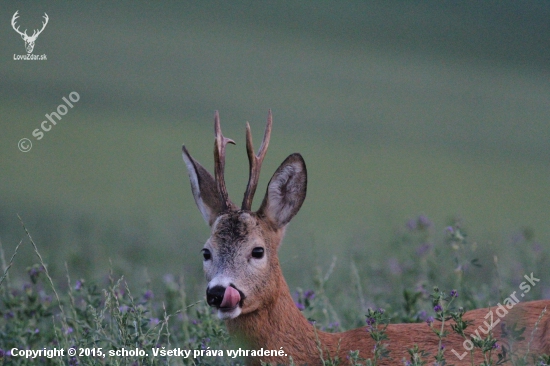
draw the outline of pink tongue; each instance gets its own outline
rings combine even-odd
[[[234,308],[237,306],[241,299],[239,292],[234,288],[232,286],[228,286],[225,291],[223,299],[220,305],[220,308]]]

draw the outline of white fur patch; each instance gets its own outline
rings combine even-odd
[[[240,306],[235,307],[237,308],[230,310],[232,311],[223,311],[220,309],[219,308],[217,312],[218,318],[222,320],[233,319],[237,317],[241,314],[242,310]]]
[[[220,286],[224,288],[228,287],[233,282],[231,278],[227,276],[223,275],[218,275],[213,278],[208,284],[208,288],[212,288],[216,286]]]

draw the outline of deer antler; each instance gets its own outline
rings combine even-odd
[[[249,123],[247,121],[246,132],[246,145],[249,162],[249,179],[243,200],[241,210],[250,210],[258,182],[262,163],[267,151],[269,143],[272,126],[272,113],[270,109],[268,112],[267,122],[262,143],[260,147],[257,155],[254,155],[254,150],[252,140],[252,136]]]
[[[13,16],[11,22],[11,24],[14,30],[22,36],[24,36],[28,37],[25,29],[25,32],[23,32],[19,31],[19,27],[18,25],[16,29],[16,19],[19,18],[18,13],[18,9],[15,14]]]
[[[44,29],[46,26],[49,20],[47,13],[43,13],[46,14],[42,17],[46,20],[45,21],[41,23],[43,24],[42,28],[39,30],[34,30],[32,36],[28,36],[26,32],[27,30],[26,28],[24,32],[19,31],[19,26],[16,27],[16,21],[19,17],[18,13],[18,9],[14,15],[13,15],[12,19],[11,24],[14,30],[26,39],[33,40],[37,38]]]
[[[41,27],[43,28],[38,31],[39,30],[34,30],[33,35],[29,38],[37,38],[39,34],[43,31],[47,24],[49,20],[49,18],[47,14],[45,13],[46,14],[42,17],[45,19],[45,22],[42,22],[43,26]]]
[[[225,183],[224,178],[225,154],[225,150],[227,143],[235,144],[236,143],[232,140],[223,136],[220,125],[219,113],[216,110],[215,115],[215,144],[214,149],[215,171],[215,179],[217,184],[218,190],[221,200],[224,205],[224,209],[232,208],[232,204],[229,197]]]

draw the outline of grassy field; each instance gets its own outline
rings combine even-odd
[[[106,258],[146,267],[157,278],[164,271],[177,272],[200,265],[198,250],[209,233],[192,200],[186,171],[179,152],[182,141],[208,167],[211,163],[211,121],[150,124],[143,120],[112,116],[118,123],[99,123],[84,112],[59,125],[27,154],[22,154],[9,145],[3,145],[2,154],[11,158],[3,164],[4,245],[11,250],[21,236],[17,213],[36,231],[37,240],[43,244],[47,259],[51,247],[58,267],[65,259],[86,257],[86,274],[92,274],[95,268],[104,271],[108,266]],[[306,250],[312,253],[306,260],[309,264],[327,265],[335,255],[341,258],[344,268],[351,248],[373,254],[378,259],[387,258],[392,251],[384,244],[412,218],[422,213],[433,220],[440,231],[453,219],[461,218],[478,239],[480,248],[506,257],[509,249],[514,246],[513,237],[525,229],[533,230],[536,240],[545,246],[549,235],[546,219],[548,170],[542,162],[469,154],[450,153],[444,149],[408,144],[367,145],[355,140],[326,139],[323,134],[306,134],[298,132],[289,136],[276,127],[260,184],[264,188],[271,174],[288,153],[299,150],[307,160],[309,176],[308,196],[302,210],[291,226],[281,256],[293,279],[298,264],[305,260],[298,255]],[[241,143],[229,151],[227,164],[228,184],[231,195],[238,201],[246,183],[247,162],[242,142],[243,127],[231,120],[225,132]],[[254,121],[255,132],[258,136],[263,128],[263,121]],[[17,133],[8,130],[6,140],[17,140]],[[21,118],[30,120],[35,111]],[[195,253],[197,258],[183,253]]]
[[[236,347],[223,325],[205,303],[187,291],[190,281],[182,276],[164,275],[162,286],[133,285],[111,268],[101,283],[79,277],[75,279],[67,266],[64,282],[55,283],[37,245],[24,226],[36,263],[27,269],[27,281],[21,286],[11,281],[9,271],[12,265],[19,265],[20,245],[9,258],[1,251],[3,274],[0,278],[2,302],[0,306],[0,362],[10,364],[135,365],[241,365],[244,359],[230,356],[229,351]],[[385,338],[384,325],[390,322],[422,322],[436,331],[443,319],[461,319],[462,311],[496,304],[516,291],[524,273],[543,280],[529,288],[527,300],[540,298],[549,290],[543,279],[550,277],[549,269],[545,264],[548,259],[526,231],[515,244],[523,246],[514,263],[516,273],[510,277],[503,275],[500,261],[494,256],[492,268],[483,267],[475,242],[469,240],[464,228],[457,222],[446,227],[444,236],[436,235],[434,224],[424,215],[408,222],[405,230],[387,244],[401,252],[399,257],[392,257],[388,263],[357,254],[347,268],[347,281],[335,274],[335,261],[326,269],[320,268],[312,277],[312,287],[292,290],[296,305],[318,329],[333,332],[363,326],[377,342],[371,354],[361,354],[351,349],[347,360],[318,355],[323,365],[376,365],[383,359],[393,356],[385,350],[390,339]],[[513,365],[549,365],[550,356],[530,353],[513,348],[514,342],[531,335],[512,324],[506,324],[513,330],[505,340],[492,338],[492,332],[473,343],[485,354],[485,366],[502,364],[506,361]],[[394,359],[395,364],[422,365],[431,360],[456,362],[455,357],[443,348],[436,355],[423,352],[422,347],[411,350],[411,361]],[[20,357],[25,350],[52,349],[77,349],[77,354],[41,354],[33,358]],[[164,351],[177,349],[191,353],[172,357]],[[539,316],[539,320],[549,315],[544,310]],[[442,334],[441,340],[445,345],[447,336]],[[485,281],[475,281],[482,275]],[[466,334],[473,331],[466,326]],[[349,281],[349,286],[340,285]]]
[[[67,312],[66,318],[72,318],[73,340],[85,342],[81,335],[93,314],[79,313],[68,294],[108,309],[110,321],[121,316],[107,300],[117,286],[130,289],[136,299],[149,313],[142,319],[163,319],[162,303],[173,290],[186,297],[167,312],[172,314],[205,297],[200,250],[209,233],[194,203],[180,149],[182,142],[207,169],[212,169],[213,111],[220,110],[223,132],[238,143],[228,148],[226,180],[231,198],[239,203],[246,185],[248,165],[244,146],[245,122],[250,121],[256,142],[261,139],[268,107],[274,112],[274,128],[254,207],[258,206],[270,176],[289,153],[301,152],[308,166],[308,192],[304,206],[290,225],[280,253],[281,264],[291,289],[316,289],[321,327],[337,321],[345,328],[361,325],[367,307],[385,307],[398,320],[409,316],[401,306],[404,289],[423,293],[415,311],[430,310],[426,292],[433,286],[470,292],[458,301],[465,306],[493,304],[527,272],[548,278],[550,243],[549,142],[550,90],[548,83],[548,4],[541,2],[525,6],[510,1],[499,7],[475,3],[458,7],[438,2],[420,4],[352,2],[339,6],[301,2],[272,2],[263,6],[244,1],[229,5],[209,1],[158,5],[146,2],[100,6],[84,3],[57,4],[45,2],[24,12],[23,24],[48,13],[52,21],[37,43],[36,53],[48,53],[48,62],[29,63],[12,61],[12,54],[25,52],[20,37],[9,29],[11,37],[0,37],[0,80],[0,238],[6,263],[21,242],[7,281],[1,285],[8,302],[11,290],[22,315],[28,303],[29,270],[36,268],[40,282],[31,285],[30,295],[53,296],[42,270],[17,214],[32,234]],[[195,336],[179,317],[174,342],[200,348],[200,342],[216,333],[225,342],[224,332],[201,304],[185,316],[206,316],[211,328],[198,328]],[[74,90],[81,98],[40,141],[30,133]],[[458,224],[468,234],[464,252],[450,249],[446,227]],[[542,281],[531,298],[550,298],[550,284]],[[21,336],[34,320],[22,316],[20,325],[7,339]],[[31,152],[20,153],[16,143],[25,136],[34,143]],[[60,335],[33,338],[27,334],[25,340],[36,347]],[[458,286],[455,259],[465,265],[463,287]],[[45,314],[55,313],[57,322],[66,322],[54,300]],[[75,282],[81,278],[93,295],[74,292]],[[162,333],[155,327],[145,329],[147,343]],[[10,19],[17,9],[0,8],[1,19]],[[148,289],[155,293],[154,304],[142,298]],[[331,268],[328,283],[320,280]],[[68,286],[66,266],[73,281]],[[59,334],[66,324],[57,323]]]
[[[207,167],[211,167],[211,121],[158,121],[152,126],[146,118],[111,115],[104,121],[97,121],[89,109],[64,119],[26,154],[18,152],[12,143],[2,145],[3,166],[2,185],[4,247],[12,249],[22,236],[16,213],[20,214],[44,247],[45,255],[62,273],[63,261],[75,262],[75,270],[89,275],[107,270],[109,258],[127,270],[140,273],[146,267],[152,277],[193,269],[190,273],[196,274],[200,264],[198,251],[209,232],[193,202],[186,171],[180,156],[180,145],[184,141],[192,153]],[[340,257],[340,266],[345,268],[351,250],[368,253],[378,260],[387,260],[393,250],[385,244],[412,218],[422,214],[433,220],[440,232],[452,220],[461,219],[476,238],[481,249],[512,260],[515,236],[525,230],[532,232],[536,241],[546,248],[550,234],[546,218],[548,210],[547,184],[550,172],[544,162],[447,149],[412,143],[367,143],[355,138],[327,138],[326,131],[290,133],[287,122],[278,128],[276,113],[275,128],[259,187],[265,187],[271,174],[288,153],[300,151],[308,164],[309,179],[306,203],[290,228],[281,258],[291,280],[303,284],[297,277],[301,263],[328,265],[334,256]],[[228,186],[231,195],[238,202],[246,184],[247,162],[243,144],[243,123],[228,120],[224,131],[240,144],[229,149],[227,167]],[[31,109],[18,113],[23,121],[39,121],[40,111]],[[5,141],[17,141],[21,129],[5,130]],[[253,121],[254,134],[259,138],[264,121]],[[4,106],[3,114],[15,115],[16,111]],[[300,255],[305,249],[310,253],[305,259]]]

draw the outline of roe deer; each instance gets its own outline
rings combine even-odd
[[[208,304],[216,308],[218,317],[224,320],[230,333],[250,350],[284,350],[284,355],[247,358],[249,364],[258,365],[262,362],[281,364],[290,364],[290,355],[296,365],[322,365],[321,352],[325,358],[336,357],[345,362],[349,351],[359,350],[362,358],[372,358],[374,342],[365,328],[338,333],[326,333],[315,329],[300,312],[292,298],[279,264],[278,251],[287,225],[300,208],[306,196],[307,174],[303,157],[297,153],[288,156],[275,172],[268,184],[264,199],[256,213],[251,211],[252,200],[257,186],[262,163],[268,147],[272,126],[272,116],[269,110],[264,137],[258,154],[254,155],[250,125],[246,125],[246,145],[250,168],[249,180],[241,207],[237,207],[229,198],[224,179],[225,152],[226,144],[235,142],[222,135],[218,112],[215,116],[214,177],[190,155],[183,145],[183,157],[188,170],[194,199],[203,217],[211,228],[211,235],[202,249],[203,265],[208,283],[206,294]],[[437,353],[438,338],[426,323],[390,324],[386,330],[390,358],[382,359],[380,365],[402,364],[402,358],[410,358],[406,350],[416,344],[422,349],[430,353],[430,360]],[[505,316],[525,329],[525,340],[515,345],[535,354],[550,353],[550,317],[546,314],[535,329],[535,324],[546,306],[550,306],[550,300],[519,303]],[[449,320],[445,326],[449,334],[444,340],[447,361],[456,365],[471,365],[470,353],[461,360],[450,352],[451,347],[460,355],[464,354],[464,338],[452,332]],[[488,316],[490,308],[467,311],[463,317],[473,323],[465,330],[468,335],[480,327],[485,330],[492,321]],[[503,331],[500,325],[493,329],[494,336],[502,343]],[[478,349],[473,356],[477,365],[484,359]]]

